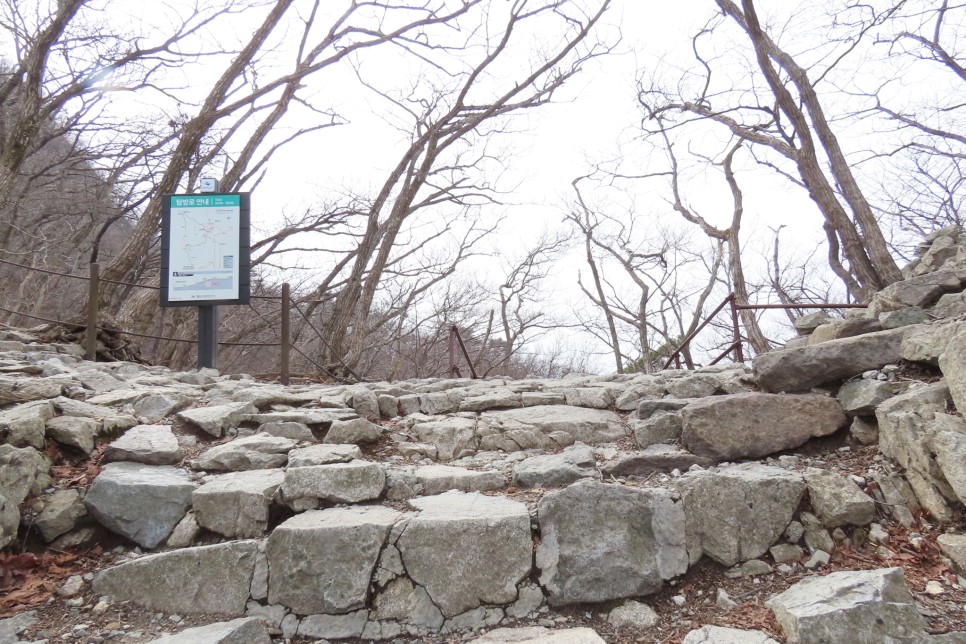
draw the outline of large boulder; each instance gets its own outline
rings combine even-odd
[[[235,541],[229,543],[182,549],[138,558],[98,572],[93,581],[93,591],[99,595],[107,595],[120,602],[129,601],[150,610],[174,613],[205,613],[235,615],[244,614],[254,572],[258,544],[253,541]]]
[[[0,412],[0,442],[8,444],[14,447],[31,447],[37,449],[45,449],[46,421],[54,417],[55,413],[54,407],[48,400],[25,403]]]
[[[946,350],[951,340],[959,330],[966,327],[966,323],[960,322],[952,323],[939,323],[919,325],[908,330],[903,339],[900,351],[900,357],[905,360],[925,363],[938,367],[940,357]]]
[[[277,527],[268,538],[267,547],[269,574],[269,604],[281,604],[300,614],[331,613],[342,614],[364,607],[373,570],[392,527],[402,516],[399,512],[382,506],[369,506],[309,511],[291,518]]]
[[[191,504],[191,495],[198,485],[189,479],[187,472],[168,466],[155,466],[124,462],[107,464],[94,480],[84,500],[89,512],[103,525],[110,530],[134,541],[145,548],[154,548],[164,540],[185,515]]]
[[[61,394],[65,384],[63,380],[58,378],[43,378],[29,379],[0,376],[0,406],[5,406],[14,403],[20,403],[55,398]]]
[[[600,602],[654,593],[662,588],[663,582],[687,571],[688,557],[685,545],[685,514],[681,503],[675,502],[671,492],[665,489],[641,489],[595,482],[579,482],[565,489],[545,494],[539,502],[538,513],[541,530],[541,542],[537,550],[536,562],[540,572],[540,581],[548,593],[548,602],[554,605]]]
[[[421,442],[436,445],[439,460],[448,461],[475,453],[477,448],[476,429],[476,419],[465,417],[446,417],[427,419],[414,425],[412,430]]]
[[[808,346],[772,351],[756,356],[753,361],[753,371],[760,386],[771,392],[789,392],[806,391],[817,385],[844,379],[897,361],[905,329],[901,328],[830,341]]]
[[[683,425],[682,442],[690,452],[722,461],[748,457],[760,457],[801,445],[811,438],[831,434],[848,423],[840,405],[835,399],[815,394],[793,395],[778,395],[749,392],[701,399],[691,403],[682,410]]]
[[[263,535],[267,528],[272,497],[285,478],[284,470],[275,469],[236,472],[210,477],[192,494],[192,505],[199,525],[227,537],[251,538]]]
[[[885,642],[917,642],[925,639],[924,622],[906,585],[901,567],[871,570],[834,572],[826,576],[809,578],[799,582],[784,592],[768,600],[765,604],[773,611],[789,642],[804,644],[825,644],[833,642],[848,642],[852,644],[881,644]]]
[[[677,481],[686,515],[687,544],[691,562],[696,562],[704,553],[723,565],[730,566],[761,556],[779,539],[789,524],[802,498],[806,486],[800,475],[780,468],[752,463],[715,470],[696,471],[687,474]]]
[[[482,604],[506,604],[517,600],[517,585],[529,575],[532,566],[533,546],[530,530],[530,516],[524,504],[504,498],[452,491],[440,495],[415,499],[410,502],[420,513],[407,521],[396,543],[404,568],[414,583],[424,588],[445,617],[452,617],[476,608]]]
[[[870,317],[876,317],[883,312],[896,310],[912,306],[927,307],[936,302],[943,294],[963,291],[963,282],[961,272],[953,270],[941,270],[929,273],[893,283],[874,295],[869,305],[868,313]]]

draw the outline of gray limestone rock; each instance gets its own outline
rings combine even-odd
[[[847,419],[836,399],[814,394],[796,395],[779,395],[748,392],[707,398],[693,402],[682,410],[683,423],[682,442],[689,451],[698,455],[720,460],[764,456],[801,445],[811,438],[830,434],[847,424]]]
[[[79,519],[88,515],[79,491],[75,489],[65,489],[56,491],[47,498],[43,509],[34,522],[35,527],[39,530],[45,542],[50,543],[60,536],[74,529]]]
[[[422,413],[430,416],[446,414],[457,412],[465,394],[460,391],[445,391],[443,392],[426,393],[419,396],[419,409]]]
[[[868,415],[873,414],[877,406],[886,400],[908,388],[908,383],[890,382],[866,379],[856,379],[843,384],[836,397],[843,409],[849,416]]]
[[[430,465],[417,468],[415,474],[417,482],[423,486],[423,494],[430,495],[438,494],[450,490],[459,490],[464,492],[489,491],[501,489],[506,486],[506,478],[501,472],[493,470],[486,471],[474,470],[443,465]]]
[[[0,412],[0,441],[15,447],[30,447],[42,450],[45,446],[46,421],[54,417],[55,412],[52,404],[48,401],[37,401],[22,404]]]
[[[26,611],[6,619],[0,619],[0,644],[17,644],[21,641],[18,636],[25,630],[39,621],[36,611]]]
[[[267,434],[273,436],[292,439],[301,442],[307,442],[316,443],[317,439],[309,427],[303,423],[295,422],[270,422],[259,425],[258,432]]]
[[[183,451],[170,427],[163,425],[138,425],[126,431],[122,436],[105,447],[102,456],[102,462],[130,461],[153,465],[173,465],[179,463],[184,456]]]
[[[334,463],[343,463],[361,458],[362,452],[358,446],[351,444],[319,444],[301,448],[294,449],[288,453],[288,464],[289,468],[317,465],[324,465]]]
[[[299,511],[315,508],[321,500],[333,503],[357,503],[378,498],[385,488],[386,476],[384,468],[379,464],[361,460],[355,460],[345,463],[335,463],[317,466],[289,467],[286,471],[285,478],[280,490],[280,495],[283,502],[294,510]]]
[[[684,471],[695,465],[705,468],[712,466],[716,460],[705,457],[698,456],[672,445],[658,444],[650,446],[641,452],[622,452],[615,460],[609,461],[601,465],[601,472],[606,476],[631,476],[646,477],[654,473],[664,473],[671,472],[676,469]]]
[[[658,624],[659,620],[659,616],[651,607],[646,604],[631,600],[622,603],[610,611],[607,616],[607,621],[612,624],[617,628],[626,628],[643,629],[650,628]]]
[[[906,326],[922,324],[929,322],[930,318],[921,307],[914,306],[881,313],[878,319],[882,328],[887,330]]]
[[[94,450],[94,441],[98,431],[98,425],[93,419],[70,416],[62,416],[49,419],[46,423],[46,435],[64,446],[75,448],[88,455]]]
[[[513,484],[524,487],[555,487],[568,485],[578,480],[589,478],[601,478],[596,469],[596,461],[592,449],[582,443],[565,448],[560,454],[541,455],[528,458],[515,465],[513,471]]]
[[[773,351],[756,356],[753,361],[754,375],[761,387],[770,392],[786,392],[805,391],[819,384],[841,380],[897,361],[905,329],[894,329],[797,348]]]
[[[825,527],[830,529],[846,525],[862,526],[871,523],[875,516],[874,500],[867,495],[852,481],[834,472],[817,468],[807,468],[804,473],[812,508]]]
[[[191,496],[197,485],[190,481],[186,472],[170,466],[153,466],[134,463],[111,463],[106,465],[93,482],[84,500],[89,512],[103,525],[110,530],[134,541],[146,548],[154,548],[165,539],[184,516],[191,504]]]
[[[797,332],[802,336],[806,336],[812,333],[815,329],[824,324],[832,322],[835,319],[825,311],[818,311],[801,316],[795,320],[794,325]]]
[[[133,405],[133,409],[136,415],[148,423],[156,423],[177,412],[185,409],[193,403],[193,398],[183,394],[163,392],[145,396],[137,400]]]
[[[494,409],[519,408],[523,406],[521,394],[514,391],[508,388],[502,388],[482,393],[468,395],[460,404],[459,410],[463,412],[476,412]]]
[[[236,439],[227,443],[213,447],[206,451],[193,464],[194,469],[210,471],[236,471],[277,468],[286,464],[288,460],[288,454],[297,444],[296,440],[261,434],[257,434],[250,436]]]
[[[369,611],[362,610],[342,615],[319,614],[309,615],[302,619],[298,626],[297,634],[302,637],[319,638],[324,640],[361,637],[364,633]]]
[[[0,376],[0,406],[5,406],[14,403],[21,403],[55,398],[62,393],[64,386],[64,381],[57,378],[15,378]]]
[[[121,414],[109,407],[89,403],[61,396],[52,400],[53,406],[65,416],[75,416],[97,420],[99,433],[106,435],[113,435],[137,425],[138,421],[133,415]]]
[[[667,489],[637,489],[619,485],[581,481],[565,489],[546,493],[539,502],[538,512],[542,535],[536,558],[541,584],[548,592],[548,601],[553,605],[606,601],[658,592],[665,580],[684,573],[689,565],[684,536],[685,516],[682,504],[675,502]]]
[[[814,345],[834,340],[852,337],[882,331],[882,326],[877,319],[854,319],[834,320],[818,327],[808,336],[808,345]]]
[[[874,418],[870,419],[859,417],[854,417],[849,429],[851,435],[860,443],[864,445],[872,445],[877,443],[879,438],[879,430],[878,425]]]
[[[3,491],[0,491],[0,548],[4,548],[8,545],[16,540],[20,523],[21,517],[18,505],[14,503],[7,497]]]
[[[439,460],[448,461],[475,453],[477,448],[476,429],[476,418],[447,417],[445,418],[434,418],[430,420],[414,424],[412,430],[421,442],[436,445]]]
[[[962,281],[958,272],[949,270],[942,270],[893,283],[872,297],[869,307],[869,313],[873,316],[878,316],[881,312],[893,311],[912,306],[927,307],[936,302],[944,293],[962,292]]]
[[[540,626],[509,628],[501,628],[495,629],[478,638],[471,640],[472,644],[505,644],[509,643],[520,644],[604,644],[604,640],[591,628],[584,627],[553,630]]]
[[[253,541],[234,541],[229,543],[183,549],[142,557],[101,571],[95,575],[92,586],[95,593],[112,597],[117,601],[128,601],[151,610],[175,613],[205,613],[235,615],[244,614],[254,568],[257,543]]]
[[[384,589],[377,594],[373,602],[372,618],[378,620],[395,620],[425,628],[431,631],[437,631],[442,627],[444,620],[443,614],[433,603],[429,595],[423,587],[415,585],[407,577],[398,577],[387,584]]]
[[[826,576],[807,578],[767,601],[766,605],[773,611],[789,642],[805,644],[821,644],[831,642],[849,642],[853,644],[873,644],[915,642],[924,636],[924,620],[917,610],[913,598],[906,585],[901,567],[871,570],[833,572]]]
[[[420,514],[407,520],[396,543],[406,570],[414,583],[424,588],[445,617],[453,617],[484,604],[507,604],[517,599],[517,585],[531,572],[533,545],[530,532],[530,517],[525,505],[505,498],[451,491],[440,495],[415,499],[409,502]],[[444,559],[439,556],[441,549],[447,553]]]
[[[165,542],[166,548],[185,548],[191,546],[195,541],[201,530],[201,528],[193,512],[189,511],[181,521],[179,522]]]
[[[226,404],[188,409],[178,412],[177,416],[180,420],[195,426],[216,437],[220,437],[226,429],[237,426],[250,415],[257,414],[259,410],[249,402],[235,402]]]
[[[939,358],[939,366],[945,378],[952,398],[958,410],[966,410],[966,323],[959,326],[950,340],[946,349]]]
[[[285,605],[297,614],[343,613],[364,607],[370,582],[377,560],[392,527],[402,516],[399,512],[382,506],[367,506],[310,511],[295,516],[278,526],[268,538],[267,553],[269,565],[269,603]]]
[[[682,418],[680,412],[659,411],[650,415],[647,419],[632,421],[632,426],[637,444],[642,448],[646,448],[651,445],[671,442],[680,440],[682,432]]]
[[[723,565],[729,566],[761,556],[781,537],[798,507],[806,487],[800,475],[777,467],[751,463],[720,469],[690,472],[677,481],[686,515],[687,542],[691,563],[696,562],[704,553]]]
[[[933,306],[929,307],[929,314],[937,319],[958,318],[966,313],[966,293],[947,293],[939,298],[939,299]]]
[[[344,395],[346,404],[352,408],[358,415],[367,420],[374,422],[378,422],[381,416],[379,408],[378,397],[373,391],[366,386],[359,384],[347,388]]]
[[[579,387],[575,388],[564,388],[557,390],[565,395],[566,404],[573,407],[589,408],[594,409],[608,409],[613,406],[615,399],[614,392],[610,389],[606,387]]]
[[[961,417],[944,414],[937,414],[933,420],[926,425],[926,444],[934,455],[943,479],[947,482],[961,502],[966,502],[966,422]]]
[[[192,505],[199,525],[227,537],[246,538],[263,536],[267,528],[272,497],[285,478],[285,471],[278,469],[235,472],[207,478],[202,486],[195,490],[192,496]]]
[[[382,427],[364,418],[358,418],[353,420],[339,421],[334,421],[325,436],[323,442],[330,444],[351,444],[370,443],[378,441],[384,432]]]
[[[227,622],[220,622],[187,629],[176,634],[162,637],[151,641],[151,644],[271,644],[272,640],[266,628],[257,616],[240,618]]]
[[[644,399],[639,402],[636,409],[636,418],[645,420],[660,412],[675,412],[681,410],[692,401],[685,399],[678,399],[667,398],[663,399]]]
[[[682,639],[682,644],[780,644],[769,636],[765,632],[756,630],[748,630],[726,627],[708,625],[691,631]]]
[[[31,447],[17,448],[11,445],[0,445],[0,490],[13,506],[18,506],[29,497],[39,496],[51,483],[51,479],[49,475],[50,462],[45,455]]]
[[[678,378],[667,383],[668,396],[671,398],[683,399],[700,398],[710,396],[715,393],[719,386],[718,380],[712,375],[692,372],[688,372],[685,377]]]
[[[900,351],[900,357],[905,360],[926,363],[938,367],[940,357],[945,351],[951,340],[961,328],[966,328],[966,323],[960,322],[940,323],[917,326],[908,330],[904,336]]]
[[[966,574],[966,536],[953,534],[942,534],[937,538],[937,542],[943,554],[951,560],[954,569],[960,574]]]
[[[559,431],[567,433],[576,441],[588,443],[612,442],[622,438],[626,435],[618,414],[612,411],[559,405],[551,405],[501,411],[485,412],[480,419],[481,426],[504,430],[520,428],[531,428],[546,434]]]

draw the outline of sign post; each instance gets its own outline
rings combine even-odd
[[[213,193],[165,195],[162,208],[161,275],[161,307],[198,306],[198,368],[215,367],[217,363],[218,321],[218,304],[248,304],[250,300],[250,193]]]

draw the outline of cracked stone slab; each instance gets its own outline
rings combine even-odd
[[[234,472],[207,478],[202,486],[195,490],[192,496],[192,505],[199,525],[227,537],[248,538],[262,536],[267,528],[272,497],[284,480],[285,472],[279,469]]]
[[[106,463],[120,461],[138,462],[151,465],[173,465],[180,462],[184,456],[183,451],[170,427],[165,425],[138,425],[125,432],[122,436],[105,447],[101,461]]]

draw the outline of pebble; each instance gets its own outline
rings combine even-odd
[[[926,594],[933,595],[940,595],[946,592],[941,583],[934,580],[932,580],[926,583],[925,590]]]
[[[877,523],[872,523],[869,528],[869,540],[874,543],[888,543],[892,538],[882,525]]]
[[[676,595],[671,598],[676,606],[683,607],[686,603],[686,597],[683,595]]]
[[[717,592],[717,596],[715,604],[718,608],[726,612],[730,611],[739,606],[737,602],[733,600],[723,588],[718,588]]]
[[[70,576],[57,592],[61,597],[74,597],[82,591],[84,587],[84,579],[80,576]]]

